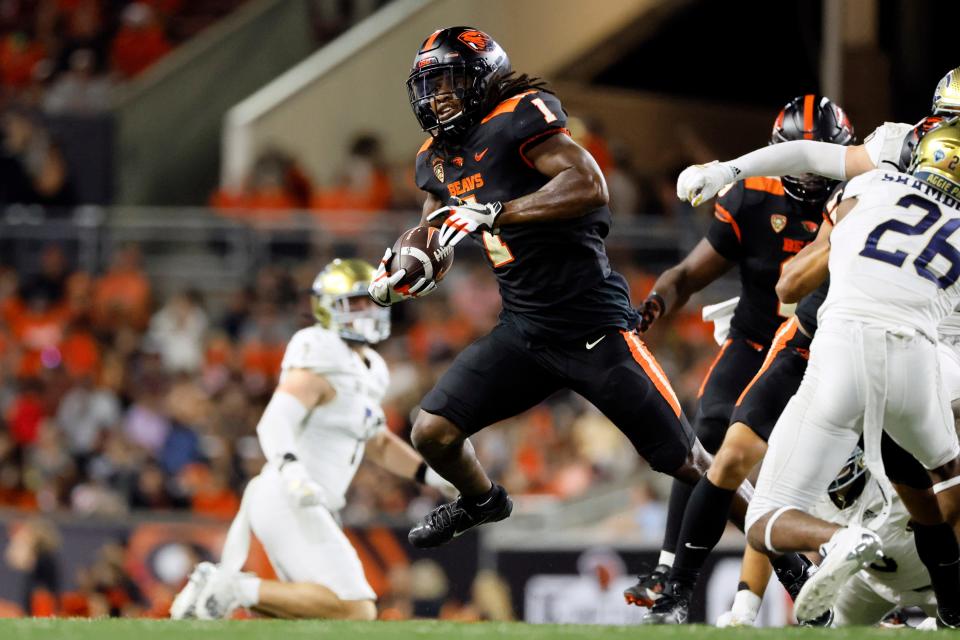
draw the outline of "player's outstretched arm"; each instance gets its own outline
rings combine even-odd
[[[444,479],[426,464],[421,456],[408,444],[386,428],[380,430],[367,442],[365,457],[387,471],[401,477],[436,488],[449,497],[456,497],[458,492],[455,487]]]
[[[607,203],[609,198],[606,182],[600,169],[593,157],[568,136],[559,133],[551,136],[526,153],[526,157],[539,172],[551,179],[537,191],[513,200],[503,203],[503,210],[497,219],[497,226],[543,222],[580,217]]]
[[[731,268],[735,263],[723,257],[704,237],[680,263],[664,272],[657,280],[651,292],[640,308],[642,319],[640,329],[644,332],[657,318],[684,306],[692,294],[701,290]]]
[[[789,304],[798,302],[805,296],[812,292],[824,282],[828,275],[828,264],[830,248],[829,238],[834,226],[828,222],[823,222],[814,241],[805,247],[792,258],[784,264],[780,277],[775,287],[777,295],[781,302]]]
[[[267,461],[279,469],[291,498],[300,506],[310,506],[324,503],[323,489],[311,479],[305,468],[296,455],[296,441],[302,424],[312,408],[329,401],[335,396],[335,390],[325,377],[307,369],[292,369],[285,374],[264,411],[257,427],[258,439]]]
[[[805,173],[813,173],[833,179],[844,180],[874,169],[875,165],[864,145],[847,146],[817,141],[797,140],[767,146],[726,162],[715,161],[705,165],[692,165],[681,172],[677,182],[677,195],[680,200],[688,201],[695,206],[714,196],[727,184],[750,177],[765,176],[799,175]]]

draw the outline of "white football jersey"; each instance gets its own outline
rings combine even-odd
[[[389,381],[388,368],[382,357],[368,346],[355,350],[335,332],[316,325],[297,332],[288,344],[283,358],[281,378],[291,369],[306,369],[324,376],[335,389],[336,395],[331,401],[315,408],[305,418],[298,438],[296,454],[314,479],[326,489],[331,510],[340,510],[345,504],[345,494],[363,457],[366,441],[385,425],[381,404]]]
[[[830,291],[819,313],[821,323],[833,317],[893,328],[914,329],[935,340],[938,325],[960,303],[960,234],[955,232],[960,226],[960,203],[909,175],[891,171],[875,170],[852,179],[844,189],[842,200],[857,197],[857,204],[832,232],[829,265],[831,280]]]
[[[929,575],[918,556],[910,524],[910,515],[898,497],[893,494],[890,512],[886,519],[878,526],[876,520],[883,508],[883,498],[879,485],[869,476],[863,493],[858,501],[846,509],[840,511],[825,494],[813,510],[813,516],[842,525],[859,524],[874,529],[883,542],[883,559],[868,566],[863,572],[869,584],[880,594],[896,603],[896,593],[924,588],[930,584]]]

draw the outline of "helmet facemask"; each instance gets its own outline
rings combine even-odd
[[[459,138],[475,125],[484,90],[482,78],[483,74],[474,74],[463,62],[454,64],[434,65],[411,74],[407,82],[408,95],[415,115],[423,130],[438,138]]]
[[[828,494],[832,503],[840,510],[844,510],[856,503],[864,491],[868,477],[868,471],[865,466],[863,450],[858,446],[848,458],[844,466],[830,485],[828,489]]]
[[[339,334],[344,340],[367,344],[376,344],[389,337],[391,328],[389,308],[380,307],[372,302],[366,294],[351,294],[332,296],[315,292],[312,297],[314,314],[318,321]]]
[[[814,203],[818,204],[824,202],[838,182],[813,173],[805,173],[798,176],[782,176],[781,181],[785,192],[793,198],[802,202]]]

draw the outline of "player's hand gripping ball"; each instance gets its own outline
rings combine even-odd
[[[440,226],[440,245],[444,247],[453,247],[469,234],[486,231],[494,232],[496,223],[503,210],[501,202],[482,203],[464,203],[459,205],[443,207],[434,211],[427,216],[426,222]]]
[[[432,292],[453,263],[453,247],[441,245],[439,240],[440,230],[431,227],[417,226],[403,233],[392,248],[387,249],[368,291],[373,301],[382,306],[388,306],[401,301],[424,296]]]

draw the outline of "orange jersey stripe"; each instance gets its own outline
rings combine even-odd
[[[521,100],[526,96],[538,92],[535,90],[531,90],[519,94],[505,100],[500,103],[485,117],[481,120],[481,124],[484,124],[496,116],[513,112],[516,108]]]
[[[703,379],[698,391],[697,397],[699,398],[703,395],[707,382],[711,376],[714,369],[722,357],[728,347],[732,343],[732,339],[728,338],[722,345],[717,355],[716,355]]]
[[[784,349],[787,342],[795,336],[799,326],[796,317],[792,317],[781,325],[776,334],[772,344],[760,368],[744,389],[738,399],[735,405],[739,406],[750,389],[769,367],[776,357],[778,353]]]
[[[433,137],[430,137],[422,144],[417,153],[418,157],[422,153],[428,150],[432,145],[433,141]]]
[[[654,357],[647,349],[635,332],[621,331],[634,359],[641,367],[658,390],[660,394],[670,406],[678,418],[681,413],[681,409],[679,401],[670,384],[667,377]]]
[[[724,207],[718,203],[715,206],[715,217],[731,225],[738,241],[741,242],[741,232],[738,224],[730,212]]]
[[[812,94],[807,94],[804,99],[804,139],[813,139],[814,117],[814,100],[815,96]]]
[[[769,177],[753,177],[744,179],[744,186],[748,189],[764,191],[776,195],[784,195],[785,193],[783,186],[779,178]]]

